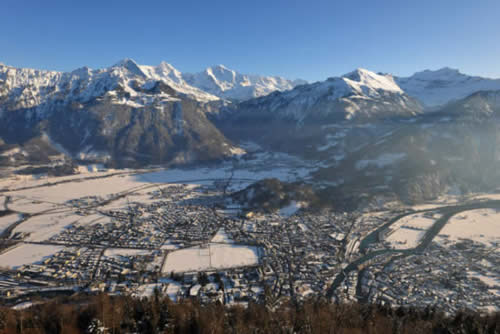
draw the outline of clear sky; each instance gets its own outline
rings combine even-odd
[[[203,0],[121,1],[105,0],[2,0],[0,8],[0,61],[8,65],[68,71],[85,65],[95,68],[107,67],[126,57],[134,58],[138,63],[153,65],[165,60],[181,71],[194,72],[215,64],[223,64],[244,73],[254,73],[306,79],[312,81],[343,74],[360,67],[379,72],[389,72],[399,75],[408,75],[423,69],[435,69],[446,66],[460,69],[464,73],[500,78],[500,0],[347,0],[343,1],[327,0]]]

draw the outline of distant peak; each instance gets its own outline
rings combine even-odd
[[[451,74],[455,75],[456,74],[461,74],[459,70],[457,69],[452,68],[448,67],[444,67],[437,70],[433,71],[430,72],[433,72],[437,74]]]
[[[356,68],[355,70],[348,73],[342,76],[342,77],[350,79],[356,81],[362,81],[364,77],[365,78],[370,77],[386,76],[384,75],[376,74],[376,73],[363,68]]]
[[[91,72],[91,70],[88,66],[85,66],[78,68],[74,70],[71,72],[72,74],[80,76],[87,75]]]
[[[129,65],[134,65],[138,66],[138,65],[133,59],[129,58],[125,58],[121,60],[120,61],[113,65],[113,67],[125,67]]]
[[[448,67],[443,67],[435,71],[438,72],[450,72],[459,73],[459,70],[454,68]]]
[[[159,65],[158,66],[162,68],[175,69],[174,66],[169,63],[165,61],[161,61]]]
[[[131,73],[139,76],[146,77],[146,76],[139,66],[133,59],[129,58],[125,58],[114,65],[113,67],[119,67],[124,68],[127,70]]]
[[[375,74],[375,73],[363,68],[356,68],[356,69],[350,72],[349,72],[342,76],[343,77],[347,77],[359,75],[370,74]]]
[[[438,79],[454,77],[460,76],[464,75],[457,69],[456,69],[448,67],[444,67],[436,70],[430,70],[428,69],[420,72],[416,72],[413,76],[414,77],[422,79]]]
[[[207,69],[213,70],[211,71],[228,72],[234,72],[234,71],[228,68],[222,64],[218,64],[218,65],[211,66]]]
[[[367,87],[371,89],[380,89],[395,92],[402,93],[401,89],[394,81],[394,79],[391,75],[373,72],[363,68],[357,68],[357,69],[340,77],[345,81],[352,87],[354,87],[359,90],[362,87]]]

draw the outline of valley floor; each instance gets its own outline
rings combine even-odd
[[[263,302],[276,307],[290,300],[304,300],[313,296],[324,296],[336,301],[359,301],[391,305],[424,307],[436,304],[449,313],[466,308],[488,312],[496,310],[500,304],[500,228],[498,214],[500,203],[494,195],[480,194],[452,203],[452,198],[418,207],[387,206],[372,212],[311,212],[295,204],[275,213],[242,215],[241,208],[226,197],[224,193],[239,190],[262,178],[277,177],[285,181],[306,177],[314,167],[265,166],[249,163],[235,167],[161,170],[92,170],[78,175],[55,177],[13,175],[0,180],[0,202],[4,206],[0,220],[1,245],[0,260],[0,292],[5,303],[14,305],[30,301],[33,295],[49,296],[79,291],[148,296],[158,289],[174,300],[195,298],[203,302],[218,301],[230,305],[247,305],[250,301]]]

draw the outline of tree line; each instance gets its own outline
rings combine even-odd
[[[228,307],[218,303],[203,305],[194,300],[184,300],[174,303],[167,297],[155,292],[154,296],[147,298],[134,298],[130,296],[112,296],[105,294],[91,296],[81,295],[66,297],[60,297],[47,301],[34,302],[33,306],[18,311],[6,306],[0,306],[0,334],[19,333],[113,333],[258,333],[367,333],[371,334],[402,333],[500,333],[500,313],[481,314],[477,312],[463,311],[453,315],[447,315],[432,306],[424,309],[408,308],[391,308],[386,306],[363,304],[334,304],[319,300],[312,300],[300,303],[285,303],[274,310],[263,304],[250,303],[245,307],[236,305]]]

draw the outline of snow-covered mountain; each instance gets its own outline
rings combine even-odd
[[[396,77],[395,81],[407,94],[417,99],[427,108],[437,108],[453,101],[459,100],[479,91],[500,90],[500,79],[492,79],[475,76],[470,76],[462,73],[457,70],[446,67],[435,71],[429,70],[418,72],[409,77]]]
[[[300,123],[308,120],[366,120],[400,116],[412,116],[420,113],[420,107],[417,101],[406,94],[396,83],[391,75],[378,74],[364,69],[357,69],[340,77],[329,78],[325,81],[299,86],[291,90],[283,92],[278,92],[259,98],[241,103],[239,112],[244,111],[248,114],[266,113],[278,118],[292,119]]]
[[[276,77],[244,75],[218,65],[196,74],[182,73],[164,61],[156,66],[140,65],[130,59],[125,59],[108,68],[95,70],[85,67],[69,72],[62,72],[15,68],[0,64],[0,149],[18,153],[2,160],[18,164],[33,161],[49,161],[48,156],[63,154],[73,159],[106,161],[121,166],[205,161],[229,157],[241,151],[235,145],[240,139],[249,139],[265,147],[299,153],[308,152],[313,156],[321,155],[335,161],[373,140],[380,141],[384,133],[426,117],[439,123],[443,119],[491,120],[500,114],[499,80],[467,76],[455,70],[424,71],[407,78],[399,78],[363,69],[357,69],[344,75],[309,84]],[[401,152],[391,148],[379,153],[399,157]],[[424,129],[415,125],[412,136],[418,136]],[[425,113],[423,106],[438,109],[431,113]],[[377,159],[368,156],[367,161]],[[394,138],[393,145],[400,143]]]
[[[106,69],[93,70],[85,67],[71,72],[42,71],[30,69],[21,69],[0,65],[0,137],[9,145],[21,145],[18,150],[22,152],[34,152],[37,161],[48,161],[48,156],[61,153],[73,159],[106,161],[118,165],[156,164],[175,161],[188,163],[222,158],[233,155],[234,147],[205,116],[213,108],[209,102],[218,103],[219,98],[189,85],[177,76],[178,72],[165,62],[156,67],[141,66],[128,58]],[[21,155],[11,163],[19,163],[28,158]]]
[[[242,74],[218,64],[217,66],[209,67],[201,72],[193,74],[185,74],[184,77],[187,83],[204,91],[225,99],[240,101],[247,100],[253,98],[267,95],[275,91],[284,91],[289,90],[298,85],[307,83],[303,80],[296,80],[292,81],[278,76],[266,76]]]
[[[239,74],[222,66],[210,68],[203,72],[196,74],[183,74],[168,63],[163,62],[156,66],[139,65],[133,59],[125,59],[108,68],[95,70],[85,67],[69,72],[47,71],[23,68],[16,68],[0,64],[0,101],[3,110],[12,110],[20,108],[30,108],[47,104],[51,101],[57,101],[62,103],[75,102],[87,102],[117,88],[125,94],[126,99],[118,99],[118,103],[122,102],[140,106],[148,103],[148,99],[140,90],[146,90],[155,85],[157,81],[162,81],[178,93],[200,102],[208,102],[223,99],[242,100],[271,93],[273,91],[290,89],[302,81],[293,82],[279,77],[249,76]]]
[[[95,70],[85,67],[69,72],[61,72],[9,67],[4,65],[0,65],[0,96],[1,110],[15,110],[21,108],[30,108],[37,107],[39,112],[44,108],[50,108],[52,103],[67,103],[76,102],[85,103],[109,93],[114,95],[118,90],[122,94],[116,98],[116,103],[126,103],[138,106],[142,106],[151,102],[148,96],[142,92],[152,87],[160,80],[179,93],[201,102],[215,101],[219,98],[189,85],[175,75],[179,72],[170,65],[162,62],[158,67],[141,66],[130,59],[125,59],[108,68]],[[162,96],[165,100],[169,96]]]

